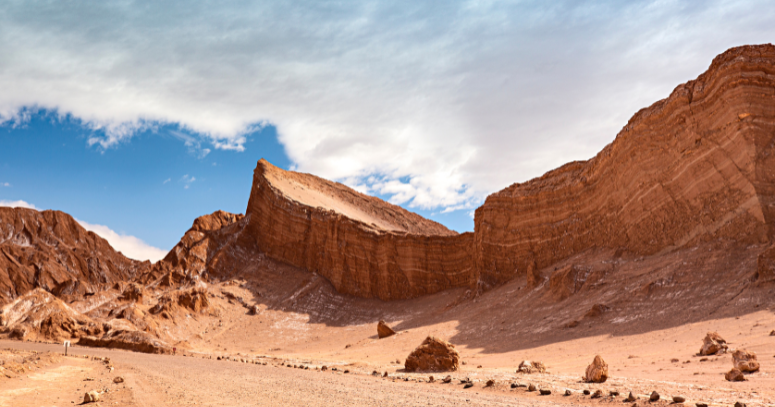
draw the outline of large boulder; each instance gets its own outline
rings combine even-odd
[[[703,356],[714,355],[720,353],[724,353],[728,348],[726,342],[718,333],[714,332],[708,332],[703,340],[703,344],[700,350],[699,354]]]
[[[382,320],[381,319],[378,323],[377,330],[379,340],[380,339],[388,337],[396,334],[397,333]]]
[[[600,355],[596,355],[592,363],[587,367],[585,377],[585,382],[598,383],[602,383],[606,381],[608,377],[608,365],[604,361]]]
[[[84,394],[83,404],[94,402],[98,402],[100,399],[100,393],[96,391],[91,391]]]
[[[430,336],[424,340],[422,344],[413,351],[407,358],[405,362],[405,370],[410,372],[421,371],[430,371],[434,372],[443,371],[454,371],[459,368],[460,358],[459,354],[453,345],[443,340]]]
[[[755,353],[749,351],[743,350],[736,350],[733,354],[733,363],[734,367],[742,372],[755,372],[759,370],[760,366]]]

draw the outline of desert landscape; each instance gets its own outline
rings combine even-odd
[[[155,263],[131,260],[63,212],[0,206],[0,405],[232,406],[254,405],[435,406],[595,406],[600,404],[722,406],[775,406],[775,45],[736,46],[717,56],[703,75],[676,87],[669,96],[636,113],[608,146],[588,161],[571,162],[536,179],[512,185],[489,196],[475,212],[475,231],[461,234],[400,207],[315,175],[283,170],[262,159],[257,162],[244,215],[219,211],[199,217],[165,258]]]

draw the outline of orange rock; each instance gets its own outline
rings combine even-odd
[[[608,365],[604,361],[601,356],[597,355],[594,359],[592,363],[587,367],[585,375],[585,381],[593,383],[602,383],[606,381],[608,377]]]
[[[728,381],[745,381],[747,380],[744,375],[739,369],[735,368],[734,368],[725,374],[725,379]]]
[[[742,372],[755,372],[760,369],[760,365],[754,352],[743,350],[736,350],[732,355],[733,359],[733,363],[734,367]]]
[[[377,326],[378,338],[382,339],[390,336],[395,335],[396,332],[391,328],[382,320],[380,320]]]
[[[448,342],[429,335],[422,344],[411,353],[407,358],[405,364],[405,369],[410,372],[421,371],[428,371],[432,372],[445,371],[454,371],[459,368],[460,356],[454,346]]]
[[[703,340],[703,344],[699,352],[700,355],[705,356],[710,355],[714,355],[721,352],[723,353],[727,350],[727,346],[726,342],[718,333],[714,332],[708,332]]]

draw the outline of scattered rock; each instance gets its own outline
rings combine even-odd
[[[708,407],[708,404],[706,403],[699,402],[695,404],[696,406],[697,407]]]
[[[597,389],[592,395],[591,398],[595,399],[598,398],[602,398],[603,395],[602,390]],[[584,394],[588,394],[588,392]]]
[[[735,403],[734,407],[746,407],[746,404],[738,401],[738,402]]]
[[[434,376],[429,376],[428,382],[431,383],[433,383],[435,381]]]
[[[703,344],[700,350],[699,355],[704,356],[710,355],[714,355],[720,353],[724,353],[728,348],[726,341],[716,332],[708,332],[703,340]]]
[[[328,369],[328,367],[324,365],[324,366],[321,367],[321,371],[327,371]]]
[[[495,381],[491,379],[486,382],[485,387],[492,387],[495,383]]]
[[[539,392],[542,395],[549,395],[551,394],[551,390],[547,389],[540,389]]]
[[[672,398],[674,403],[684,403],[686,400],[686,398],[682,396],[673,396],[673,398]]]
[[[630,391],[628,397],[623,401],[628,402],[633,402],[637,400],[636,396],[631,392]]]
[[[514,389],[518,387],[518,384],[516,383],[511,383],[510,387],[513,389]]]
[[[383,374],[383,378],[387,378],[388,377],[388,373],[386,370]]]
[[[542,362],[538,361],[533,361],[525,360],[520,363],[516,373],[524,373],[528,374],[533,373],[545,373],[546,371],[545,366]]]
[[[733,354],[733,363],[734,367],[742,372],[755,372],[759,370],[760,366],[755,353],[750,351],[742,350],[736,350]]]
[[[450,383],[452,379],[451,376],[447,375],[443,380],[442,378],[442,382],[445,383]]]
[[[88,403],[100,401],[99,400],[100,393],[96,391],[91,391],[84,394],[83,404]]]
[[[608,365],[604,361],[600,355],[596,355],[592,363],[587,367],[585,377],[585,382],[598,383],[602,383],[606,381],[608,377]]]
[[[249,315],[256,315],[260,314],[260,308],[258,305],[254,305],[249,308]]]
[[[565,396],[570,396],[572,393],[572,391],[568,389],[566,389],[564,393]]]
[[[609,394],[611,397],[615,397],[619,396],[620,393],[617,391],[610,391]]]
[[[536,391],[536,386],[532,384],[531,383],[528,387],[528,391],[531,392]]]
[[[660,395],[655,391],[653,391],[648,399],[652,402],[658,401],[660,399]]]
[[[429,336],[424,340],[422,344],[411,353],[407,358],[405,364],[405,369],[410,372],[419,371],[454,371],[459,368],[460,356],[454,346],[448,342]]]
[[[473,383],[469,382],[468,382],[464,385],[464,389],[467,389],[473,387]]]
[[[482,368],[483,366],[482,365],[478,365],[477,368]]]
[[[391,328],[382,320],[381,319],[378,323],[377,328],[378,338],[380,339],[388,337],[396,334],[396,332]]]
[[[590,390],[585,389],[584,391],[583,389],[583,394],[586,395],[590,395]]]
[[[123,377],[119,376],[118,376],[113,379],[113,381],[114,383],[119,384],[124,382],[124,381]]]
[[[771,336],[775,336],[775,330],[772,330],[769,335]]]
[[[734,368],[725,374],[725,379],[728,381],[736,382],[741,381],[745,381],[747,380],[743,374],[739,369],[735,368]]]

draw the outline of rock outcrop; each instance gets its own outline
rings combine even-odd
[[[0,334],[8,334],[11,338],[20,339],[36,340],[43,339],[56,341],[90,335],[102,334],[105,330],[103,325],[76,311],[59,299],[42,289],[38,288],[27,293],[6,305],[0,311]]]
[[[137,331],[131,331],[119,330],[117,331],[112,331],[100,337],[95,337],[91,336],[83,337],[78,341],[78,345],[84,346],[95,347],[130,350],[143,353],[166,354],[172,354],[172,349],[168,344],[148,333]]]
[[[756,353],[744,350],[737,350],[732,354],[734,367],[744,373],[750,373],[758,371],[761,368],[756,355]]]
[[[517,370],[517,373],[524,373],[528,374],[535,373],[545,373],[546,371],[545,365],[539,361],[533,361],[525,360],[520,363]]]
[[[476,268],[484,282],[496,284],[526,273],[531,266],[542,268],[590,248],[625,248],[628,252],[645,255],[713,239],[727,239],[753,244],[771,242],[775,220],[775,156],[769,153],[775,134],[775,106],[771,92],[775,85],[775,46],[768,44],[733,48],[716,57],[707,71],[696,79],[678,86],[670,96],[637,113],[610,144],[591,160],[569,163],[536,179],[509,187],[488,197],[475,214]]]
[[[769,45],[735,47],[715,58],[707,71],[696,79],[678,86],[670,96],[635,114],[612,143],[589,161],[572,162],[531,181],[513,185],[489,196],[475,214],[475,233],[456,234],[440,225],[378,199],[364,195],[345,186],[310,175],[281,170],[261,159],[256,166],[246,217],[245,238],[266,256],[325,276],[339,292],[388,300],[415,297],[454,287],[487,288],[524,275],[529,289],[545,282],[540,270],[591,248],[619,249],[635,255],[647,255],[713,240],[735,241],[744,244],[771,244],[775,230],[775,157],[767,152],[775,136],[775,104],[771,93],[775,85],[775,46]],[[557,299],[565,299],[584,287],[587,271],[572,266],[550,275],[550,285]],[[760,260],[759,271],[762,281],[773,278],[772,252]]]
[[[607,380],[608,376],[608,365],[604,361],[600,355],[596,355],[592,363],[587,367],[584,378],[586,382],[595,383],[603,383]]]
[[[726,352],[728,347],[725,340],[716,332],[708,332],[703,340],[703,344],[699,352],[700,356],[714,355],[720,353]]]
[[[5,304],[37,288],[41,288],[58,296],[81,296],[94,293],[99,287],[108,287],[116,282],[129,280],[142,270],[150,266],[150,262],[141,262],[127,258],[112,248],[107,241],[92,232],[87,231],[69,215],[59,211],[40,211],[24,208],[0,207],[0,304]]]
[[[382,320],[381,319],[378,323],[377,328],[378,338],[380,339],[388,337],[396,334],[397,333]]]
[[[420,371],[425,372],[455,371],[459,368],[460,360],[460,355],[452,344],[443,340],[430,336],[424,340],[422,344],[413,351],[407,358],[405,362],[405,371],[414,372]]]

